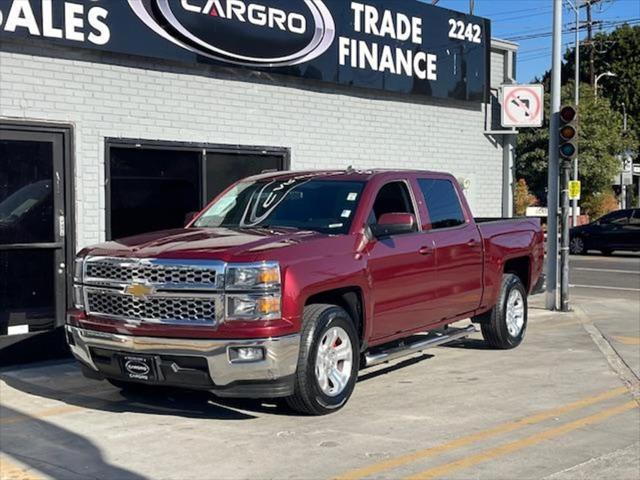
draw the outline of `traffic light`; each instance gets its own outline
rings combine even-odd
[[[559,150],[560,156],[563,160],[568,161],[572,160],[576,156],[577,150],[576,144],[577,140],[577,126],[576,128],[577,113],[574,107],[570,106],[565,106],[560,111],[560,127],[559,134],[560,138],[559,145]]]

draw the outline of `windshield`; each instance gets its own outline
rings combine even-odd
[[[305,177],[285,180],[266,180],[254,182],[242,182],[235,185],[204,212],[194,225],[198,227],[263,228],[293,228],[301,230],[309,230],[332,234],[343,234],[348,232],[364,186],[364,182],[324,180]]]

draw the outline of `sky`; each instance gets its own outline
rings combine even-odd
[[[492,20],[492,37],[513,41],[519,44],[517,59],[517,83],[528,83],[537,76],[541,77],[544,72],[551,67],[551,52],[552,0],[475,0],[474,14]],[[594,33],[603,29],[609,31],[621,22],[626,21],[636,25],[640,24],[640,0],[603,0],[592,7],[592,17],[594,21],[601,21],[603,24],[594,26]],[[438,6],[464,12],[469,12],[469,0],[439,0]],[[563,19],[564,30],[572,29],[575,24],[575,13],[564,0]],[[563,51],[575,44],[575,33],[569,31],[563,35]],[[581,21],[586,20],[586,9],[581,8]],[[580,32],[581,39],[586,38],[586,29]],[[575,2],[584,3],[584,0],[571,0]],[[428,4],[432,0],[421,0]]]

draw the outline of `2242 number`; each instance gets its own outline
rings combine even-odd
[[[467,24],[461,20],[449,19],[450,30],[449,33],[449,38],[464,40],[474,43],[481,43],[481,39],[482,29],[480,25],[469,23]]]

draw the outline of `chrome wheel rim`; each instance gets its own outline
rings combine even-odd
[[[353,361],[353,348],[349,337],[346,331],[340,327],[332,327],[324,333],[318,346],[315,367],[315,373],[318,384],[322,392],[329,397],[334,397],[340,395],[345,389],[351,377]]]
[[[582,253],[584,249],[584,244],[582,239],[578,237],[571,239],[570,246],[570,251],[574,253]]]
[[[512,337],[517,337],[521,332],[523,328],[525,315],[524,299],[522,293],[516,289],[512,289],[507,300],[506,317],[507,330]]]

